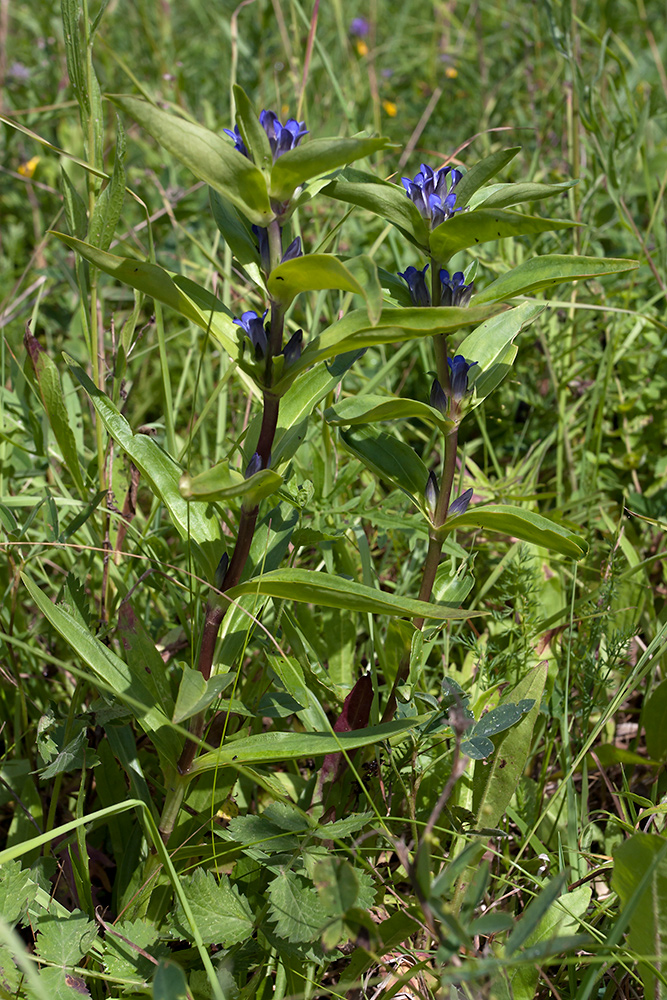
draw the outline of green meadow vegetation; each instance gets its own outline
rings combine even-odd
[[[0,0],[0,728],[0,1000],[234,1000],[302,998],[482,1000],[659,1000],[667,995],[667,577],[667,366],[665,194],[667,183],[667,24],[656,0],[520,2],[289,0],[162,0]]]

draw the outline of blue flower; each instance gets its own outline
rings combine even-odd
[[[266,356],[268,341],[264,321],[269,309],[266,309],[261,318],[252,309],[243,313],[241,319],[234,319],[233,322],[242,328],[250,340],[255,350],[255,357],[257,358]]]
[[[298,235],[290,244],[282,256],[281,263],[297,258],[303,255],[301,243],[301,239]]]
[[[431,299],[425,277],[429,266],[428,264],[421,270],[409,265],[405,272],[399,272],[398,275],[405,280],[408,286],[412,303],[416,306],[431,306]]]
[[[446,306],[463,307],[468,305],[474,290],[474,282],[466,285],[464,275],[461,271],[455,273],[450,277],[449,272],[445,269],[441,269],[440,273],[441,289],[441,305]]]
[[[367,20],[362,17],[355,17],[350,24],[349,30],[350,34],[360,37],[365,37],[370,32],[370,26]]]
[[[247,158],[250,158],[249,154],[242,137],[238,125],[235,125],[233,130],[229,129],[223,129],[224,132],[234,140],[234,145],[235,149]]]
[[[447,416],[448,410],[448,399],[437,377],[433,382],[431,389],[429,402],[432,407],[440,411],[443,416]]]
[[[462,355],[456,355],[453,359],[449,358],[447,359],[450,372],[450,383],[451,397],[457,404],[462,400],[468,391],[468,372],[478,362],[467,362]]]
[[[434,515],[436,510],[439,491],[437,481],[434,473],[430,471],[424,494],[424,498],[427,506],[432,516]]]
[[[244,478],[248,479],[262,469],[262,459],[258,452],[255,452],[251,458],[245,471]]]
[[[435,171],[426,164],[422,164],[421,169],[413,179],[403,177],[402,181],[409,199],[414,203],[421,215],[433,229],[463,209],[456,207],[456,194],[454,188],[463,175],[459,170],[450,166],[443,167]]]
[[[259,120],[267,135],[274,161],[286,152],[297,147],[302,137],[309,133],[304,127],[306,122],[299,122],[294,119],[290,119],[283,125],[273,111],[264,110],[260,113]]]
[[[448,510],[448,517],[464,513],[467,509],[473,494],[473,489],[469,488],[451,503]]]
[[[291,337],[281,352],[283,353],[285,366],[289,366],[300,359],[302,350],[303,334],[303,330],[298,329]]]

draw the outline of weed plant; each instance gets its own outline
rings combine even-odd
[[[429,997],[515,999],[663,996],[667,985],[666,717],[664,532],[667,519],[664,188],[667,183],[665,23],[658,3],[443,4],[273,1],[230,4],[0,0],[0,325],[1,722],[4,746],[0,775],[0,998],[74,998]],[[440,203],[419,202],[425,164],[460,171],[441,175]],[[282,136],[262,108],[295,125]],[[480,231],[486,211],[502,229]]]

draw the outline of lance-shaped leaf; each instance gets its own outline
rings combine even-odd
[[[183,539],[191,541],[201,564],[207,574],[212,578],[220,557],[219,542],[221,536],[219,520],[210,504],[203,502],[187,502],[180,494],[178,485],[182,470],[159,446],[156,441],[147,435],[135,433],[108,396],[98,389],[83,369],[71,359],[66,358],[72,372],[88,394],[108,433],[139,470],[143,479],[148,483],[156,496],[164,503],[178,532]]]
[[[205,289],[181,275],[172,275],[157,265],[132,258],[120,257],[98,249],[63,233],[51,233],[102,271],[152,297],[175,310],[179,314],[215,336],[233,360],[239,357],[238,338],[238,328],[234,325],[231,314],[221,301]]]
[[[456,186],[456,203],[457,207],[467,206],[473,194],[502,169],[520,152],[521,147],[512,147],[495,152],[473,165],[463,176]]]
[[[265,178],[260,169],[236,150],[229,140],[199,125],[173,115],[138,97],[131,95],[107,95],[109,100],[135,120],[158,142],[191,170],[193,174],[218,191],[233,204],[255,225],[266,226],[274,218],[269,199]]]
[[[25,344],[33,366],[40,394],[53,432],[61,452],[64,463],[73,478],[79,492],[83,497],[85,490],[75,440],[65,402],[59,373],[55,364],[33,335],[26,329]]]
[[[128,704],[139,724],[151,739],[163,758],[169,763],[173,763],[180,750],[180,737],[171,727],[167,717],[158,703],[157,692],[148,675],[147,680],[144,667],[125,663],[107,646],[88,631],[79,620],[51,601],[32,579],[23,574],[22,579],[35,604],[60,635],[69,643],[78,658],[88,665],[92,671],[114,694],[120,702]]]
[[[445,434],[452,430],[453,422],[442,415],[440,411],[422,402],[406,398],[391,397],[369,394],[361,396],[352,396],[326,409],[324,415],[326,420],[331,424],[348,426],[358,424],[369,424],[382,421],[393,420],[403,421],[416,417],[430,425],[440,427]]]
[[[323,189],[322,193],[337,200],[360,207],[377,215],[396,226],[409,240],[421,248],[427,248],[429,230],[424,220],[415,206],[408,198],[403,187],[390,183],[358,170],[350,169],[345,172],[345,179],[336,179]]]
[[[439,225],[432,233],[430,239],[430,252],[436,260],[445,262],[460,250],[499,239],[578,227],[577,223],[571,221],[536,217],[501,209],[494,210],[483,207],[475,211],[460,213]]]
[[[213,217],[217,227],[225,241],[238,261],[244,265],[252,263],[259,266],[260,260],[258,244],[251,231],[245,222],[244,218],[232,204],[218,192],[209,187],[209,200]]]
[[[514,343],[516,336],[536,319],[544,309],[543,303],[527,302],[491,318],[479,326],[458,345],[457,352],[469,361],[478,361],[468,375],[469,387],[475,391],[469,406],[470,410],[481,404],[508,374],[516,357],[518,348]]]
[[[125,176],[124,163],[126,152],[126,138],[122,123],[117,118],[117,138],[113,172],[110,181],[97,197],[92,214],[88,231],[88,242],[104,251],[108,250],[115,232],[122,208],[125,192]]]
[[[628,259],[604,258],[551,254],[530,258],[499,277],[483,290],[474,296],[475,305],[487,302],[506,300],[518,295],[532,294],[543,289],[550,289],[561,283],[590,278],[596,278],[635,269],[639,266],[639,261]]]
[[[251,594],[329,607],[341,608],[353,611],[400,616],[422,617],[440,621],[451,619],[466,619],[472,612],[431,604],[400,595],[396,595],[341,577],[322,572],[300,569],[288,568],[276,570],[248,580],[229,590],[228,597],[233,598]]]
[[[270,174],[273,161],[273,157],[267,133],[260,123],[258,115],[243,88],[236,84],[233,89],[236,106],[236,119],[246,147],[250,154],[253,161],[268,178]]]
[[[627,918],[629,923],[628,943],[631,949],[639,954],[654,956],[654,962],[640,962],[639,969],[648,999],[658,1000],[664,996],[663,976],[667,967],[667,839],[656,834],[636,833],[614,850],[614,868],[611,887],[618,893],[623,908],[620,919]]]
[[[283,478],[272,469],[263,469],[246,479],[239,471],[230,468],[228,461],[222,461],[207,471],[193,477],[186,474],[181,477],[179,484],[181,495],[187,499],[193,499],[213,501],[221,501],[239,497],[245,498],[250,503],[256,503],[276,492],[283,483]]]
[[[312,139],[280,156],[274,164],[271,173],[270,192],[272,198],[279,202],[283,202],[289,199],[297,188],[309,180],[323,175],[352,162],[370,155],[391,145],[389,140],[383,137],[374,138],[362,137],[343,138],[333,137],[329,138]]]
[[[486,208],[505,208],[522,203],[535,201],[562,194],[579,182],[575,180],[554,183],[524,182],[491,185],[476,192],[470,200],[470,209],[474,210],[482,206]]]
[[[578,559],[585,555],[588,550],[588,545],[583,539],[568,529],[538,514],[508,505],[493,505],[473,506],[466,511],[447,520],[440,530],[443,535],[457,529],[479,528],[489,531],[509,535],[573,558]]]
[[[340,432],[341,439],[347,449],[379,478],[394,484],[407,493],[421,510],[423,506],[422,499],[428,480],[429,473],[423,462],[410,446],[372,425],[366,424],[361,426]]]
[[[370,257],[357,258],[355,262],[343,262],[329,254],[310,254],[283,262],[272,270],[268,280],[268,289],[271,296],[287,306],[302,291],[330,289],[338,289],[363,296],[367,303],[369,319],[372,325],[379,319],[382,307],[382,290],[378,279],[376,266]],[[352,269],[362,268],[366,281],[362,283],[355,276]]]

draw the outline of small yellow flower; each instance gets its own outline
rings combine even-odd
[[[356,48],[359,56],[365,56],[369,53],[368,45],[362,40],[357,40],[356,44]]]
[[[453,67],[447,67],[445,71],[445,76],[449,79],[453,79],[457,78],[458,74],[458,70]]]
[[[397,113],[397,106],[394,102],[387,100],[382,101],[382,105],[387,115],[391,117],[395,117]]]
[[[31,179],[36,171],[37,166],[40,161],[40,156],[34,156],[27,162],[18,166],[18,173],[22,176]]]

